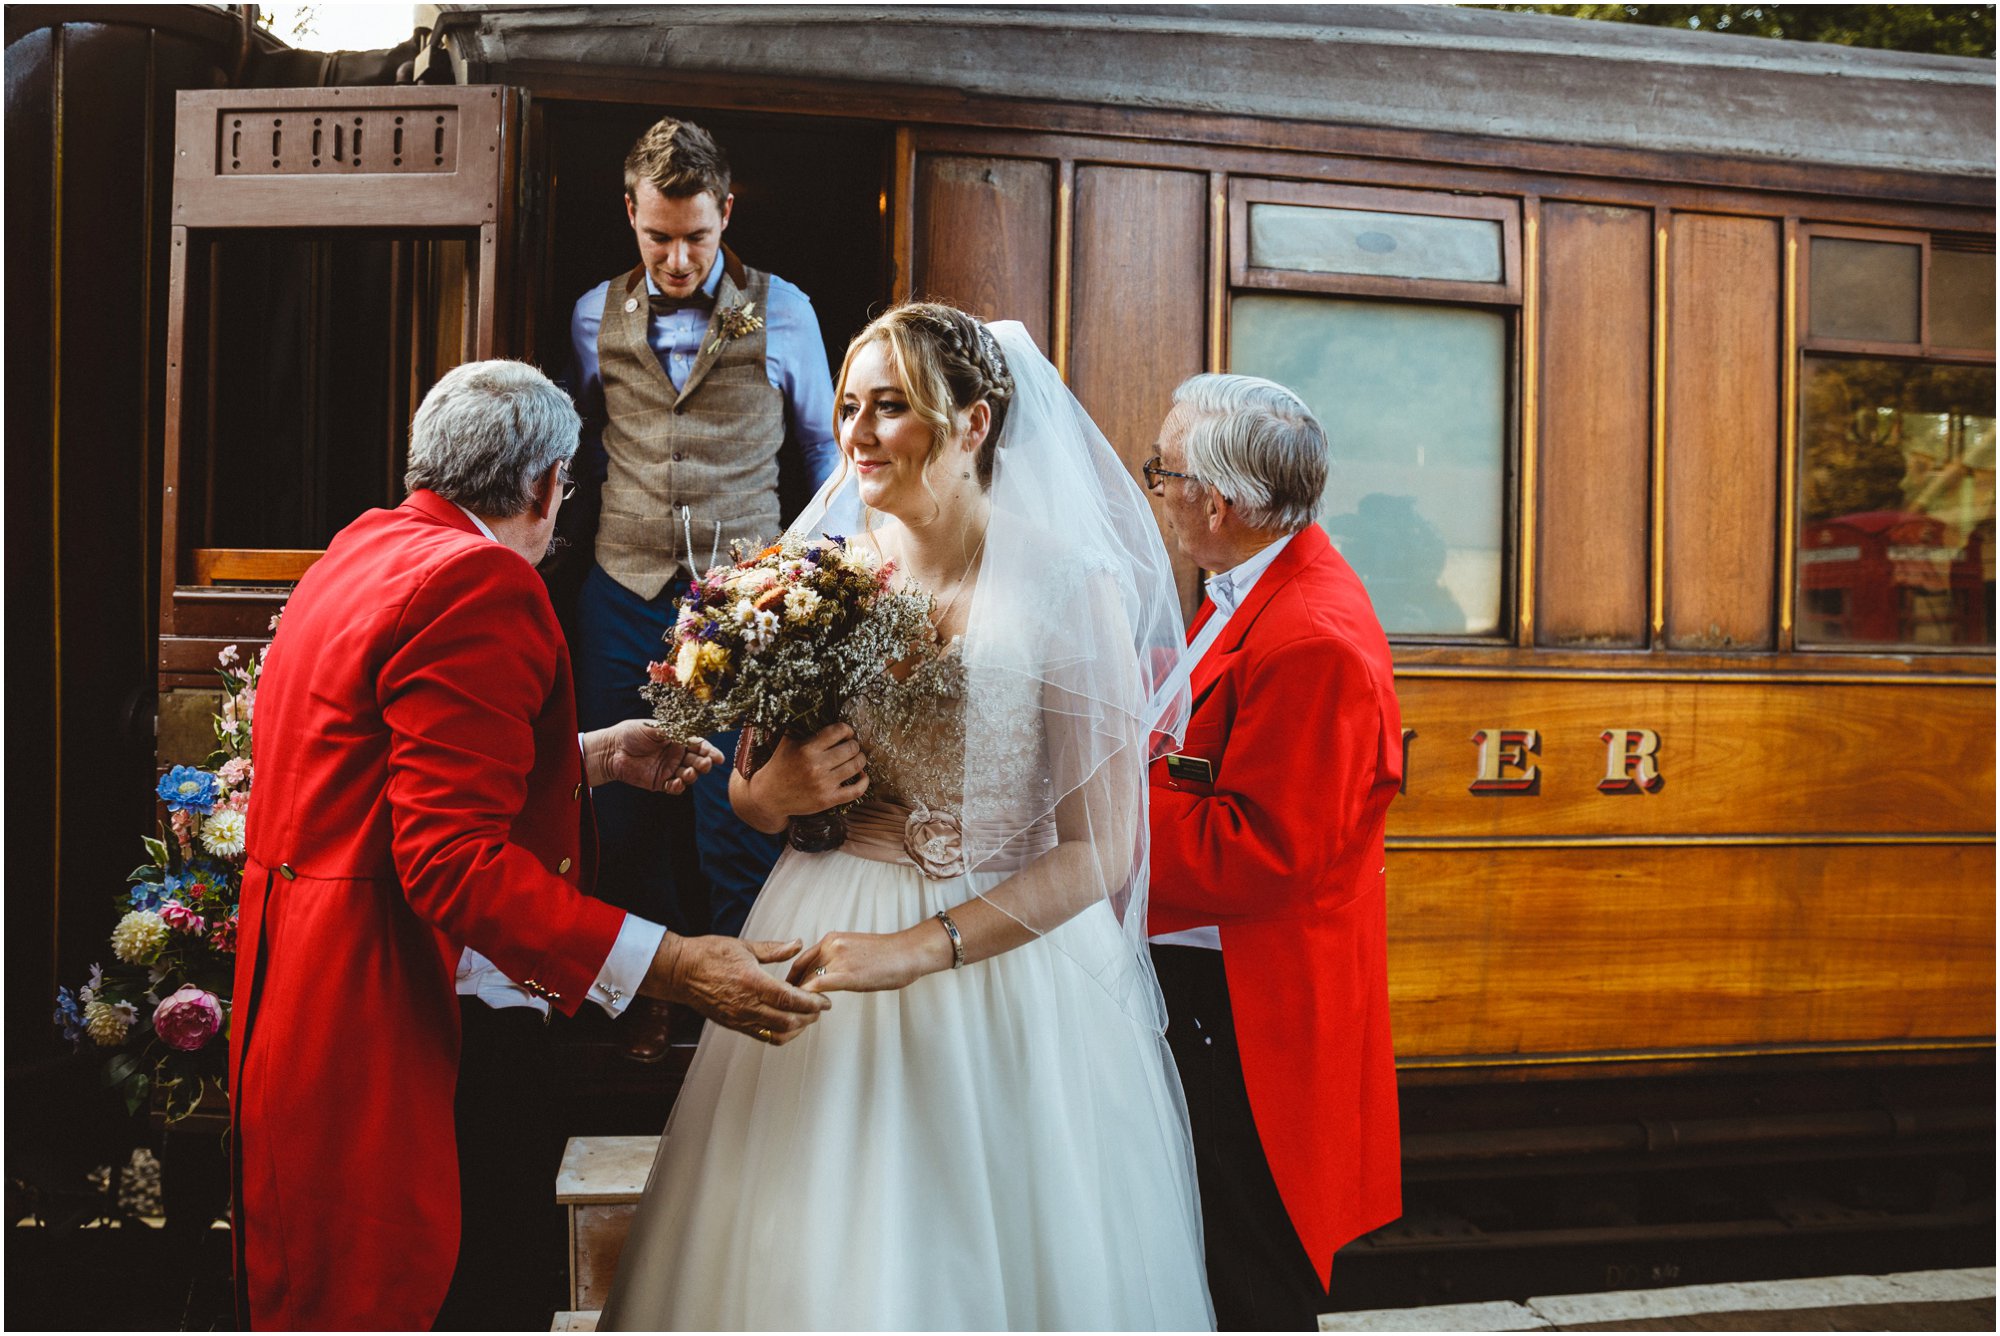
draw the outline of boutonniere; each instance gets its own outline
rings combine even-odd
[[[716,319],[716,334],[704,350],[709,355],[719,350],[724,343],[762,329],[765,323],[762,317],[754,314],[756,302],[744,302],[721,311]]]

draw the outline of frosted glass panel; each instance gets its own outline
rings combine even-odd
[[[1810,332],[1815,337],[1864,341],[1917,343],[1919,339],[1919,295],[1922,249],[1912,244],[1813,237],[1810,254]]]
[[[1931,344],[1945,348],[1993,349],[1995,345],[1995,256],[1990,253],[1971,253],[1947,250],[1933,244],[1930,281]]]
[[[1384,627],[1394,635],[1489,635],[1499,632],[1502,596],[1507,344],[1506,317],[1487,311],[1306,296],[1257,294],[1237,296],[1231,310],[1231,370],[1275,379],[1301,395],[1328,429],[1333,461],[1319,521],[1367,586]]]
[[[1496,283],[1503,281],[1501,225],[1496,221],[1255,203],[1249,207],[1249,264],[1254,267],[1348,274]]]

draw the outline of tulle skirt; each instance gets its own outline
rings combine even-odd
[[[1058,948],[1102,958],[1119,930],[1101,903],[1040,941],[892,993],[834,993],[833,1006],[805,1035],[780,1049],[709,1025],[665,1134],[598,1329],[794,1329],[1198,1329],[1212,1326],[1184,1105],[1164,1041],[1133,1019]],[[834,853],[784,855],[745,924],[744,937],[816,941],[829,930],[895,932],[1002,880],[996,873],[932,882],[911,866]]]

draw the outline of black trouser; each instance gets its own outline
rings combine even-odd
[[[1201,1201],[1209,1284],[1220,1330],[1317,1330],[1317,1315],[1327,1307],[1327,1295],[1283,1205],[1258,1137],[1245,1085],[1220,950],[1169,945],[1154,947],[1152,953],[1167,1006],[1169,1043],[1178,1067],[1189,1108]]]
[[[563,1293],[565,1221],[553,1195],[562,1151],[553,1124],[554,1066],[550,1028],[540,1012],[528,1007],[497,1009],[464,997],[460,999],[463,1041],[455,1108],[461,1188],[461,1244],[451,1287],[435,1325],[438,1330],[546,1330]]]

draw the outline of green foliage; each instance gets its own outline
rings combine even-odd
[[[1995,53],[1995,9],[1991,5],[1841,4],[1699,5],[1651,4],[1494,4],[1468,7],[1632,23],[1671,28],[1915,52],[1994,59]]]

